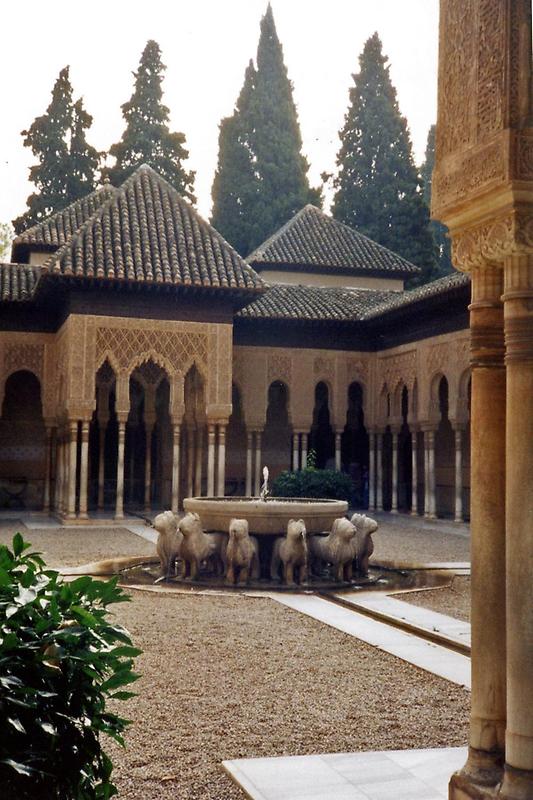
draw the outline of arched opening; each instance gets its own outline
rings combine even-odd
[[[287,385],[281,381],[274,381],[270,386],[268,392],[268,400],[266,416],[266,423],[263,435],[263,461],[268,467],[273,480],[283,471],[290,468],[291,450],[291,438],[292,430],[289,418],[289,397]]]
[[[411,509],[412,499],[412,446],[411,435],[408,422],[409,406],[409,393],[407,388],[404,384],[401,393],[400,406],[400,410],[402,422],[398,438],[398,510],[407,511]]]
[[[98,370],[96,376],[96,408],[91,422],[89,438],[89,489],[88,494],[89,508],[96,508],[100,510],[112,506],[115,501],[118,441],[118,426],[115,408],[116,404],[116,375],[107,359]]]
[[[437,516],[450,517],[454,515],[455,487],[455,436],[449,418],[449,389],[446,377],[442,376],[438,384],[438,408],[440,416],[440,421],[435,436],[435,499]]]
[[[348,406],[345,426],[341,441],[342,451],[342,466],[350,474],[354,487],[354,502],[357,507],[368,508],[368,496],[369,440],[364,419],[363,396],[363,388],[361,384],[353,381],[348,388]]]
[[[226,494],[243,496],[245,492],[246,454],[247,437],[241,392],[237,385],[232,384],[232,412],[230,416],[227,432],[226,471]]]
[[[21,370],[10,374],[5,385],[5,392],[0,421],[0,508],[16,508],[41,509],[43,504],[46,467],[46,433],[42,412],[41,387],[38,378],[29,370]]]
[[[326,383],[321,381],[315,386],[315,401],[313,415],[313,423],[310,434],[310,444],[309,449],[314,451],[316,455],[316,464],[317,468],[324,469],[324,468],[335,469],[335,443],[333,430],[330,423],[329,398],[329,389]]]
[[[206,411],[205,396],[205,383],[202,375],[194,363],[186,374],[184,385],[185,415],[184,419],[186,432],[182,473],[183,489],[183,496],[199,496],[204,495],[207,487],[206,475],[207,471]]]

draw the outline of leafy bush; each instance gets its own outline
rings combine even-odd
[[[123,745],[122,734],[129,722],[105,709],[108,698],[124,700],[134,695],[122,689],[138,677],[132,670],[133,660],[141,651],[133,647],[127,631],[108,620],[110,604],[130,600],[114,579],[104,582],[85,576],[65,583],[57,572],[48,569],[38,554],[24,552],[31,547],[16,533],[11,550],[0,545],[0,744],[0,784],[3,796],[20,800],[79,800],[106,799],[118,793],[111,780],[112,762],[101,747],[100,734],[107,734]]]
[[[272,495],[279,497],[301,497],[335,499],[351,501],[354,489],[353,484],[349,476],[344,473],[333,470],[322,470],[309,467],[300,471],[283,471],[275,480],[272,487]]]

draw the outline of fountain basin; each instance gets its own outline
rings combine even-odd
[[[185,511],[199,514],[204,529],[208,531],[228,531],[230,520],[234,518],[246,518],[249,524],[249,533],[256,535],[284,534],[290,519],[304,519],[308,535],[330,530],[335,519],[343,516],[347,513],[348,505],[346,501],[338,500],[306,498],[269,498],[265,501],[259,498],[241,497],[192,497],[184,499],[183,503]]]

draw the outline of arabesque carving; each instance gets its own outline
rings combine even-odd
[[[27,370],[34,373],[38,378],[42,378],[43,369],[44,349],[44,345],[30,343],[16,342],[6,344],[4,355],[4,370],[6,376],[16,371],[23,370]]]
[[[477,266],[482,266],[487,262],[501,264],[505,258],[513,253],[521,252],[525,253],[533,250],[533,216],[529,210],[522,211],[519,207],[504,215],[454,234],[452,241],[452,259],[455,266],[463,270],[468,271]]]
[[[269,384],[276,380],[282,380],[288,385],[290,385],[292,378],[292,359],[289,355],[274,354],[268,355],[268,366],[267,370],[268,382]]]
[[[177,331],[140,328],[133,325],[129,327],[98,327],[96,334],[96,361],[98,366],[110,355],[118,368],[125,371],[130,371],[138,364],[151,358],[157,362],[162,361],[161,365],[171,373],[176,370],[185,371],[195,362],[205,366],[207,361],[207,335],[190,331]]]

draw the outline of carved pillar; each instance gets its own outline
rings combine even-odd
[[[245,495],[247,497],[252,497],[252,481],[253,459],[253,431],[247,431],[247,439],[246,462],[246,472]]]
[[[58,427],[57,434],[57,446],[56,469],[55,503],[56,510],[59,514],[63,514],[63,498],[64,464],[64,431],[62,427]]]
[[[335,431],[335,470],[340,471],[342,466],[341,459],[341,441],[342,431]]]
[[[115,520],[119,520],[124,519],[124,461],[125,439],[127,414],[120,412],[117,414],[118,422],[118,446],[117,469],[116,492]]]
[[[89,451],[89,428],[90,424],[88,420],[82,420],[81,425],[81,454],[80,477],[79,512],[79,519],[88,519],[88,479],[89,471],[88,467]]]
[[[108,419],[99,418],[98,422],[99,428],[98,467],[98,491],[97,506],[98,510],[102,510],[104,507],[104,496],[105,474],[105,450],[106,434]]]
[[[533,797],[533,253],[511,255],[505,260],[504,294],[507,400],[506,442],[507,446],[506,477],[506,586],[507,614],[507,722],[505,756],[505,771],[501,794],[507,800],[522,800]],[[529,242],[533,250],[533,234]]]
[[[144,509],[147,514],[150,512],[151,507],[152,461],[152,438],[155,421],[155,418],[147,418],[145,414],[145,459],[144,482]]]
[[[43,498],[43,511],[47,513],[50,511],[51,495],[51,484],[52,462],[52,452],[53,430],[52,426],[46,425],[46,432],[45,457],[45,474]]]
[[[392,430],[392,486],[391,509],[392,514],[398,514],[398,439],[399,435],[397,430]]]
[[[207,476],[207,497],[213,497],[215,493],[215,453],[216,431],[216,426],[212,423],[208,423],[207,427],[208,449]]]
[[[194,474],[194,430],[193,426],[189,424],[187,427],[187,444],[186,453],[187,459],[186,463],[187,475],[187,496],[192,498],[194,490],[193,476]]]
[[[254,496],[259,496],[261,489],[261,445],[262,431],[256,429],[255,434],[255,465],[254,488]]]
[[[306,469],[307,465],[308,445],[309,436],[307,432],[303,432],[301,435],[301,469]]]
[[[495,785],[499,780],[503,759],[506,718],[505,593],[505,446],[506,388],[505,384],[502,294],[502,270],[488,265],[472,270],[472,302],[470,310],[472,373],[471,425],[471,486],[471,568],[472,652],[471,656],[472,688],[469,756],[460,776],[482,785]]]
[[[180,439],[181,427],[180,423],[172,421],[172,434],[173,438],[172,447],[172,474],[171,497],[171,509],[173,513],[177,513],[179,505],[179,492],[180,470]]]
[[[376,510],[380,512],[383,511],[383,481],[382,460],[383,438],[383,432],[379,430],[376,434],[377,455],[376,474]]]
[[[297,471],[300,467],[299,460],[299,432],[294,432],[292,436],[292,467],[293,471]]]
[[[412,451],[411,455],[412,461],[412,475],[411,498],[411,515],[415,517],[418,513],[418,434],[416,430],[411,432],[411,441]]]
[[[70,420],[68,426],[68,478],[67,482],[68,486],[66,515],[67,519],[75,519],[76,515],[76,484],[77,462],[78,430],[78,421]]]
[[[429,519],[436,519],[436,481],[435,458],[435,430],[427,430],[427,437],[428,461],[428,477],[429,499]]]
[[[195,443],[195,471],[194,494],[198,497],[202,495],[202,479],[203,457],[203,451],[204,429],[197,424]]]
[[[462,427],[456,426],[454,430],[455,438],[455,511],[454,522],[463,522],[463,501],[462,497],[463,491],[463,466],[462,461],[463,431]]]
[[[374,511],[376,507],[375,502],[375,434],[373,431],[369,431],[369,472],[368,476],[369,486],[369,496],[368,511]]]
[[[422,434],[423,436],[424,464],[424,518],[430,518],[430,491],[429,468],[429,461],[428,438],[427,432],[425,429]]]
[[[225,472],[226,450],[226,423],[220,423],[218,426],[218,460],[217,491],[218,496],[223,497],[225,493]]]

